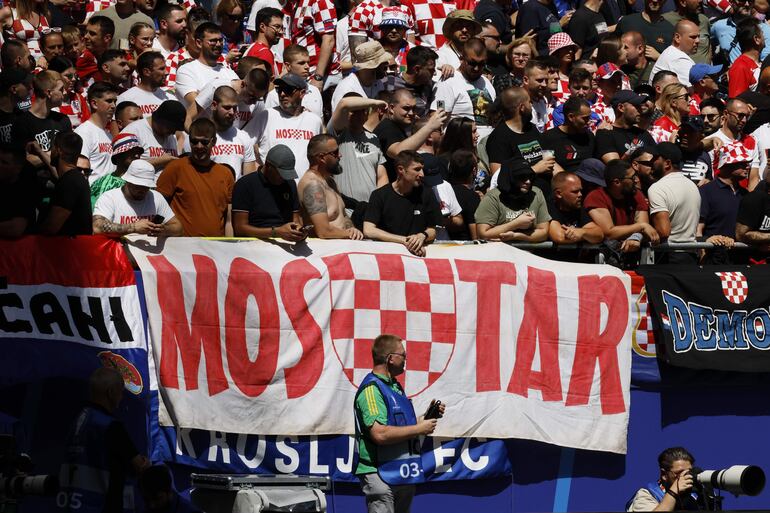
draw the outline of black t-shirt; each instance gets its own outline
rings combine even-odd
[[[588,8],[582,4],[575,12],[568,26],[568,33],[576,44],[583,49],[583,55],[591,55],[594,49],[598,46],[601,39],[600,34],[606,33],[608,25],[603,15]]]
[[[6,144],[10,143],[11,141],[12,128],[18,118],[20,113],[16,111],[9,112],[0,111],[0,142]]]
[[[73,168],[58,179],[51,197],[50,205],[60,207],[70,211],[70,215],[61,228],[58,234],[71,236],[78,235],[92,235],[92,215],[89,183],[79,170]]]
[[[649,23],[643,18],[641,13],[635,13],[623,17],[618,23],[614,33],[620,36],[626,32],[635,31],[641,33],[644,37],[647,45],[654,47],[661,54],[671,43],[674,32],[674,27],[666,18],[661,17],[654,23]]]
[[[517,15],[515,31],[517,37],[521,37],[532,29],[535,33],[537,50],[539,55],[548,55],[548,47],[547,42],[551,34],[551,26],[557,27],[559,23],[558,12],[554,4],[545,5],[538,1],[526,1],[520,8]]]
[[[500,34],[503,43],[510,43],[512,36],[512,30],[510,19],[506,14],[502,7],[494,0],[481,0],[476,6],[474,10],[474,18],[480,22],[488,22],[493,24]]]
[[[568,226],[580,228],[592,221],[587,212],[583,208],[566,212],[557,207],[552,197],[549,197],[547,201],[548,210],[553,221],[556,221],[565,226]]]
[[[755,189],[744,196],[741,201],[737,217],[737,223],[747,226],[750,231],[770,232],[770,195],[767,182],[761,181]]]
[[[681,172],[697,184],[704,179],[712,180],[713,176],[711,158],[708,152],[703,151],[689,152],[682,151],[682,160],[680,166]]]
[[[461,214],[464,221],[464,226],[462,230],[456,231],[448,230],[453,240],[471,240],[471,235],[468,226],[475,223],[475,212],[479,205],[481,200],[476,192],[461,184],[452,184],[455,195],[462,210]]]
[[[525,124],[524,128],[524,132],[520,134],[511,130],[507,124],[504,122],[498,125],[489,135],[486,146],[490,162],[495,163],[502,163],[512,158],[519,156],[523,157],[531,166],[541,160],[542,156],[542,149],[541,142],[542,134],[530,123]]]
[[[268,181],[261,171],[245,175],[235,183],[232,195],[232,211],[248,211],[248,222],[251,226],[262,228],[280,226],[292,221],[294,212],[299,210],[298,195],[295,180],[287,180],[278,185],[274,185]]]
[[[388,156],[387,152],[389,147],[394,144],[402,141],[408,138],[408,135],[402,127],[393,121],[387,118],[382,120],[374,130],[374,134],[378,137],[382,151],[386,158],[386,168],[389,180],[391,182],[396,179],[396,172],[393,159]]]
[[[615,127],[611,129],[601,129],[596,132],[596,154],[601,158],[604,154],[615,152],[621,157],[627,153],[629,154],[639,147],[646,146],[655,146],[654,141],[648,132],[637,127],[632,127],[628,129]]]
[[[434,227],[444,224],[440,209],[435,196],[431,188],[422,186],[415,189],[407,196],[402,196],[396,192],[390,183],[373,191],[370,197],[365,216],[365,221],[373,223],[380,229],[395,235],[407,236],[419,233],[430,227]]]
[[[579,134],[568,134],[564,132],[558,127],[546,131],[541,140],[543,148],[554,151],[556,162],[567,171],[576,171],[584,159],[593,158],[595,150],[595,136],[591,133],[587,131]]]
[[[48,117],[44,119],[39,118],[28,111],[26,111],[18,116],[12,130],[12,139],[14,143],[25,144],[31,141],[36,141],[44,151],[50,151],[54,138],[59,132],[70,131],[72,130],[71,122],[67,116],[57,112],[50,112]]]
[[[8,221],[17,218],[23,218],[27,220],[27,228],[26,232],[30,232],[34,225],[35,217],[35,211],[38,199],[35,175],[28,168],[24,168],[14,182],[9,184],[0,184],[0,222]]]

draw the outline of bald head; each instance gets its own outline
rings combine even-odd
[[[672,41],[672,45],[687,54],[692,54],[696,52],[699,44],[700,36],[700,30],[697,24],[688,20],[681,20],[676,24],[674,36]]]
[[[515,117],[521,105],[530,100],[527,90],[522,87],[513,87],[504,90],[500,96],[501,107],[505,119],[511,119]]]
[[[89,381],[89,397],[92,402],[101,406],[111,412],[115,410],[119,404],[123,394],[124,382],[122,376],[116,369],[109,367],[100,367],[91,374]]]

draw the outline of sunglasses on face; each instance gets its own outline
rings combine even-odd
[[[205,138],[190,138],[190,145],[193,146],[201,145],[205,146],[211,143],[211,139]]]
[[[296,88],[284,86],[276,86],[276,89],[279,94],[291,95],[295,93],[298,89]]]

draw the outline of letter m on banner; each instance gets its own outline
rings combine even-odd
[[[384,333],[396,335],[404,339],[407,356],[406,371],[399,379],[408,396],[415,396],[433,384],[446,369],[453,353],[456,339],[456,294],[452,269],[448,259],[427,259],[395,254],[376,254],[349,253],[322,258],[329,271],[332,310],[330,328],[334,350],[347,377],[355,387],[372,368],[371,348],[375,337]]]

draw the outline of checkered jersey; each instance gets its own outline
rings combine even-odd
[[[559,79],[557,83],[557,89],[551,93],[553,98],[558,102],[565,101],[570,97],[569,82],[567,79]]]
[[[73,129],[78,127],[90,117],[90,113],[87,102],[85,97],[79,93],[74,93],[69,100],[65,98],[65,100],[60,107],[51,109],[65,115],[69,118]]]
[[[85,19],[86,21],[92,16],[100,11],[104,10],[110,7],[115,4],[115,0],[88,0],[86,4],[86,10]]]
[[[664,115],[655,122],[648,130],[651,136],[656,143],[669,142],[674,131],[678,129],[678,127],[669,117]]]
[[[16,39],[26,43],[32,57],[36,60],[43,55],[39,44],[39,40],[42,35],[44,30],[49,28],[49,23],[45,16],[40,15],[38,25],[34,26],[26,19],[19,18],[15,8],[11,8],[13,21],[10,27],[4,29],[4,35],[6,39]]]
[[[456,9],[456,3],[452,0],[412,0],[416,29],[420,44],[432,48],[434,51],[447,41],[443,34],[443,25],[445,20],[450,13]]]
[[[602,121],[605,121],[611,124],[614,123],[614,112],[604,101],[603,95],[601,93],[597,93],[597,98],[591,107],[592,112],[594,112],[601,117]]]
[[[336,10],[332,0],[298,0],[290,20],[289,36],[293,44],[297,44],[307,48],[309,54],[310,74],[315,73],[321,46],[321,36],[327,34],[334,35],[337,21]],[[339,56],[335,48],[332,53],[332,61],[330,66],[326,71],[326,75],[339,71]]]
[[[399,378],[408,396],[417,395],[436,381],[446,368],[452,355],[455,341],[456,309],[455,290],[451,265],[447,259],[424,259],[405,255],[349,253],[323,258],[329,271],[332,307],[330,329],[334,349],[343,367],[343,371],[354,386],[358,386],[372,367],[371,350],[374,339],[380,334],[387,333],[401,337],[405,342],[407,357],[406,372]]]
[[[359,4],[350,16],[350,27],[349,31],[350,35],[366,37],[370,39],[380,40],[381,36],[379,29],[379,24],[382,18],[382,12],[384,8],[380,0],[365,0]],[[401,2],[400,6],[404,12],[408,15],[409,25],[408,31],[414,32],[415,17],[412,5],[405,2]]]

